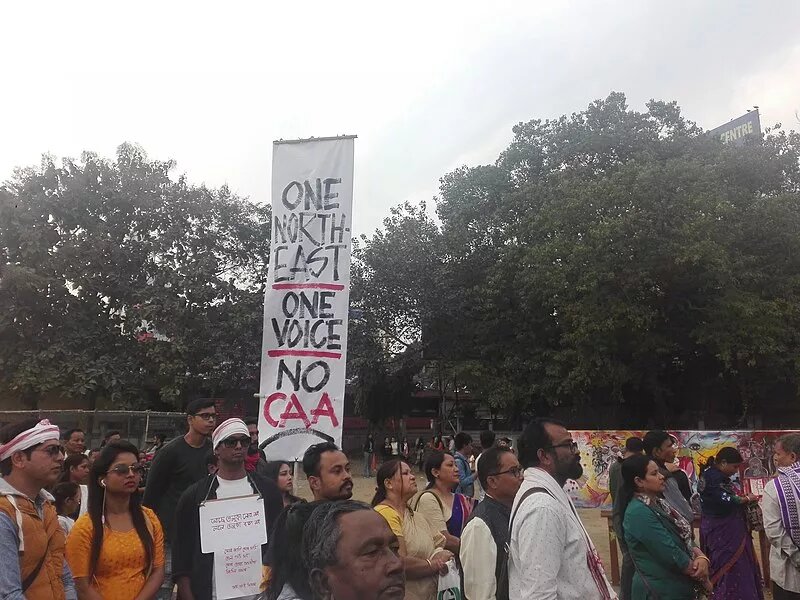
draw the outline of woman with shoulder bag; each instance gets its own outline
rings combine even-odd
[[[633,579],[632,600],[694,600],[701,590],[712,591],[708,576],[709,560],[692,541],[692,525],[673,507],[666,502],[661,496],[665,487],[665,478],[660,472],[657,464],[647,456],[637,455],[624,460],[621,469],[624,484],[622,498],[624,514],[623,525],[623,534],[636,571]]]
[[[460,537],[464,527],[475,505],[474,501],[462,494],[453,492],[459,481],[459,472],[452,454],[445,452],[435,452],[425,461],[425,472],[428,483],[427,489],[418,494],[412,505],[415,510],[422,513],[431,524],[444,535],[447,541],[445,548],[457,553],[460,547]]]

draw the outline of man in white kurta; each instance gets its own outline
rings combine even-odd
[[[495,600],[497,593],[497,581],[505,558],[508,539],[508,529],[511,506],[522,481],[521,468],[516,457],[509,449],[496,447],[483,452],[482,460],[478,467],[478,476],[485,491],[484,499],[476,507],[462,533],[459,550],[463,573],[464,587],[464,595],[469,600]]]
[[[578,479],[583,473],[577,446],[562,423],[548,419],[539,419],[529,424],[519,441],[520,461],[525,469],[523,482],[514,501],[509,549],[509,600],[611,600],[617,597],[606,577],[594,546],[563,486],[568,479]]]

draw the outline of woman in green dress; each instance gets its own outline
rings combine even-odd
[[[627,504],[624,510],[623,531],[625,540],[635,567],[631,600],[693,600],[701,589],[710,591],[711,587],[708,578],[709,560],[694,543],[692,526],[679,512],[663,499],[662,494],[665,487],[665,480],[658,467],[649,457],[637,455],[623,461],[621,469],[624,484],[622,501]]]

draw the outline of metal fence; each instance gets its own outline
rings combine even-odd
[[[85,433],[87,448],[97,448],[108,432],[119,431],[122,437],[142,449],[152,444],[154,435],[158,433],[163,434],[168,439],[184,434],[186,430],[186,416],[182,413],[147,411],[124,411],[102,410],[95,411],[79,410],[50,410],[32,411],[0,411],[0,426],[34,417],[48,419],[63,431],[74,428],[82,429]]]

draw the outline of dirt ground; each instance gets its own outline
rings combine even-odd
[[[609,542],[607,520],[601,516],[601,509],[579,509],[579,513],[584,524],[597,549],[605,567],[609,580],[611,580],[611,555]],[[365,502],[370,503],[375,491],[376,482],[374,476],[368,479],[362,476],[363,470],[362,464],[353,462],[352,468],[354,487],[353,498]],[[294,484],[295,494],[306,499],[310,499],[311,495],[304,475],[301,470]],[[417,482],[420,490],[426,483],[424,475],[417,474]],[[770,600],[772,595],[766,590],[764,600]],[[756,550],[759,546],[756,540],[755,544]]]

